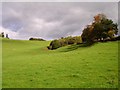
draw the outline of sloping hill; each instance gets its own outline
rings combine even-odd
[[[11,40],[3,39],[3,44],[2,42],[3,48],[2,47],[3,55],[3,87],[6,88],[45,88],[56,87],[56,88],[60,87],[65,88],[65,87],[70,88],[86,88],[90,87],[95,88],[104,87],[102,88],[118,87],[118,42],[116,42],[98,43],[90,47],[78,48],[79,49],[74,48],[77,46],[74,46],[76,45],[63,47],[56,50],[47,50],[46,46],[48,46],[50,42],[48,41],[25,41]]]

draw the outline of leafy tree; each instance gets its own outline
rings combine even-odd
[[[105,39],[109,37],[110,39],[114,38],[115,34],[119,33],[118,32],[118,28],[117,27],[118,25],[114,23],[113,22],[111,19],[107,19],[107,17],[103,14],[99,14],[94,17],[94,22],[90,25],[87,26],[83,31],[82,35],[81,35],[84,42],[88,42],[86,43],[92,42],[96,40],[100,40],[100,41]]]

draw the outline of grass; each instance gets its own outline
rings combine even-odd
[[[2,38],[0,36],[0,89],[2,89]]]
[[[101,43],[97,43],[90,47],[86,47],[78,48],[77,45],[75,49],[75,45],[63,47],[56,50],[47,50],[46,46],[51,42],[47,41],[25,41],[11,40],[3,39],[3,44],[2,42],[3,48],[2,52],[3,64],[3,82],[2,84],[3,88],[114,88],[118,87],[118,43],[117,41],[113,42]]]

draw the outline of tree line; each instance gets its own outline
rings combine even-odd
[[[47,41],[41,38],[29,38],[29,40],[34,41]]]
[[[112,20],[107,18],[106,15],[102,14],[96,14],[98,15],[94,16],[94,18],[93,22],[89,25],[88,25],[84,28],[82,33],[81,36],[77,36],[73,37],[71,36],[63,38],[63,37],[60,39],[58,39],[51,41],[50,46],[49,44],[48,49],[53,50],[53,49],[57,49],[57,48],[71,44],[81,44],[81,43],[83,44],[90,45],[94,43],[95,42],[104,41],[102,42],[107,41],[111,41],[120,40],[120,36],[117,36],[118,32],[118,24],[113,22]]]

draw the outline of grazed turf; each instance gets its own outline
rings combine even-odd
[[[101,88],[99,87],[106,88],[113,88],[118,87],[118,42],[116,42],[98,43],[90,47],[86,47],[74,49],[75,46],[68,46],[60,48],[56,50],[51,51],[47,50],[46,46],[49,45],[49,41],[27,41],[9,40],[3,39],[3,68],[3,87],[6,88],[55,88],[60,88],[58,87],[65,88]]]

